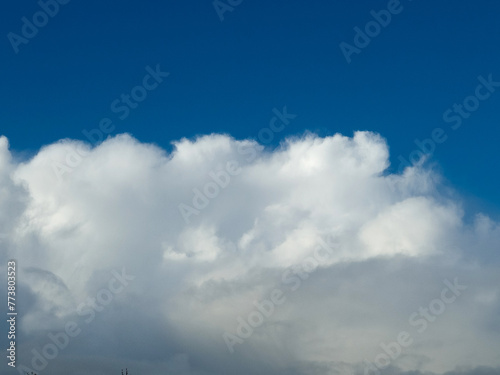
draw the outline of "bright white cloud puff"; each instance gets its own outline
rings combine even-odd
[[[32,360],[50,342],[49,333],[64,332],[68,322],[75,322],[81,332],[60,349],[56,359],[46,359],[46,369],[52,374],[63,374],[66,362],[82,363],[80,375],[102,370],[103,360],[113,370],[127,366],[137,374],[325,374],[402,373],[412,371],[457,374],[498,374],[500,340],[499,259],[496,255],[500,241],[500,224],[480,212],[464,212],[456,194],[442,187],[439,176],[427,167],[408,168],[401,175],[387,173],[389,153],[385,139],[372,132],[356,132],[352,138],[339,135],[323,138],[313,135],[287,139],[278,149],[268,150],[250,140],[238,141],[226,135],[212,135],[176,142],[171,155],[155,145],[143,144],[128,135],[118,135],[93,148],[77,141],[65,140],[42,148],[32,159],[20,163],[11,156],[5,136],[0,139],[0,238],[2,270],[10,258],[19,260],[20,364],[35,370],[44,360]],[[320,249],[321,240],[330,243],[330,253]]]

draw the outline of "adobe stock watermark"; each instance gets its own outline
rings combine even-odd
[[[444,122],[451,124],[450,128],[454,131],[460,128],[465,120],[469,118],[471,114],[478,110],[481,102],[490,98],[500,86],[500,81],[494,81],[491,73],[485,78],[481,75],[477,77],[479,83],[476,87],[473,94],[465,97],[461,103],[455,103],[443,113],[442,117]],[[405,168],[414,165],[418,165],[426,155],[432,154],[435,150],[437,145],[445,142],[448,138],[446,130],[442,128],[438,127],[432,130],[430,138],[427,138],[421,141],[417,138],[413,141],[417,147],[410,152],[407,159],[400,155],[397,157],[400,162],[398,169],[399,173]]]
[[[237,160],[230,160],[225,164],[225,168],[216,171],[212,170],[208,174],[211,180],[203,185],[202,189],[193,188],[193,197],[190,205],[184,203],[178,204],[178,209],[185,223],[189,224],[191,215],[199,215],[201,211],[207,207],[211,201],[217,197],[223,189],[227,188],[230,183],[232,178],[240,174],[242,170]],[[243,145],[239,145],[237,150],[238,154],[247,156],[246,161],[250,163],[256,159],[259,151],[262,151],[265,147],[260,144],[268,144],[273,141],[275,134],[281,132],[297,115],[286,112],[288,107],[284,106],[281,112],[275,107],[272,111],[274,115],[269,122],[269,126],[261,129],[258,133],[258,138],[259,144]]]
[[[355,33],[353,39],[353,45],[343,41],[339,44],[339,46],[348,64],[351,63],[353,54],[360,54],[364,48],[365,48],[371,43],[372,39],[376,38],[381,32],[383,28],[385,28],[391,23],[393,16],[401,13],[404,8],[400,1],[401,0],[389,0],[386,8],[379,11],[371,10],[370,13],[372,20],[368,21],[362,29],[357,26],[353,28]]]
[[[467,286],[458,284],[458,278],[455,278],[453,283],[446,279],[443,282],[446,287],[442,289],[439,297],[430,301],[427,307],[420,306],[418,310],[410,315],[408,320],[411,327],[418,327],[416,332],[420,334],[426,331],[430,323],[434,323],[440,315],[446,311],[447,305],[452,303],[461,295],[461,291],[467,290]],[[414,341],[409,331],[400,331],[397,336],[395,341],[387,343],[381,342],[380,346],[382,350],[379,354],[375,356],[373,363],[367,361],[364,372],[365,375],[369,375],[371,373],[380,374],[380,370],[388,366],[401,355],[404,349],[409,347]]]
[[[243,1],[244,0],[214,0],[212,4],[221,22],[224,21],[224,13],[229,12],[233,12],[236,7],[240,5]]]
[[[51,332],[47,334],[47,343],[39,350],[35,348],[32,351],[31,368],[21,364],[16,368],[20,375],[24,375],[35,370],[40,371],[44,370],[52,359],[53,360],[58,356],[60,352],[67,348],[71,339],[77,337],[82,331],[78,323],[74,321],[67,321],[63,330],[55,333]],[[122,293],[126,286],[137,277],[127,274],[124,267],[120,273],[115,270],[112,271],[112,277],[108,282],[107,287],[99,290],[94,298],[88,298],[86,302],[79,304],[76,311],[79,316],[85,318],[84,322],[88,325],[96,318],[96,313],[100,312],[113,301],[116,295]]]
[[[155,90],[171,73],[161,71],[160,65],[157,63],[154,69],[148,65],[145,68],[147,74],[142,78],[141,83],[133,87],[129,92],[120,94],[120,97],[114,100],[110,104],[110,109],[112,113],[116,114],[119,120],[123,121],[129,116],[132,110],[137,108],[148,96],[148,92]],[[76,147],[67,153],[64,163],[56,161],[52,161],[51,166],[58,179],[62,180],[64,174],[69,173],[80,165],[83,160],[89,153],[84,147]],[[81,132],[92,145],[98,144],[104,140],[106,135],[108,135],[114,131],[116,127],[111,118],[105,117],[99,121],[99,126],[90,130],[85,129]]]
[[[59,13],[60,5],[67,5],[71,0],[41,0],[37,2],[40,9],[32,15],[31,20],[26,17],[21,18],[22,23],[20,35],[13,32],[8,32],[7,37],[15,53],[19,53],[19,46],[22,44],[26,44],[38,34],[39,30],[47,25],[50,19],[55,17]]]
[[[275,312],[278,306],[283,305],[286,301],[286,296],[287,292],[294,292],[299,289],[303,281],[309,278],[311,273],[319,266],[327,261],[333,253],[334,249],[338,249],[338,244],[331,236],[325,240],[319,239],[318,244],[311,255],[305,258],[301,261],[300,265],[286,269],[282,274],[281,280],[282,286],[273,289],[269,294],[269,298],[254,302],[255,309],[248,314],[246,319],[240,316],[236,318],[237,326],[234,334],[226,331],[221,335],[229,352],[234,353],[236,344],[241,344],[247,339],[251,337],[255,330],[264,324],[265,320],[270,318]]]

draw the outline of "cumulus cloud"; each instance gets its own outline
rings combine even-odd
[[[153,144],[144,144],[125,134],[110,138],[96,147],[68,139],[43,147],[31,160],[19,161],[12,157],[6,137],[0,138],[0,210],[2,270],[10,258],[19,260],[20,364],[38,371],[32,358],[51,342],[48,333],[64,332],[69,322],[75,322],[81,331],[43,367],[55,375],[69,372],[111,374],[126,366],[143,374],[364,374],[372,366],[386,374],[499,374],[500,321],[499,262],[500,225],[483,213],[465,213],[456,194],[442,187],[441,178],[430,167],[416,166],[398,174],[387,173],[389,154],[385,139],[372,132],[356,132],[353,137],[338,135],[322,138],[312,134],[287,139],[273,151],[249,140],[238,141],[226,135],[211,135],[175,142],[171,154]],[[393,358],[382,348],[397,340],[401,332],[407,332],[412,342]],[[247,337],[237,334],[252,316],[263,318]],[[268,316],[258,309],[264,301],[272,301],[277,289],[281,294]],[[448,284],[456,281],[465,288],[454,295]],[[237,339],[228,346],[227,335]],[[382,365],[381,353],[390,361]]]

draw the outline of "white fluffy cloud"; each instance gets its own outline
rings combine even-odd
[[[33,348],[42,352],[50,332],[60,332],[68,321],[75,321],[82,330],[46,367],[53,374],[67,373],[68,369],[110,374],[127,365],[138,373],[220,374],[232,372],[246,374],[336,374],[361,373],[382,351],[380,344],[395,341],[402,330],[411,334],[412,342],[382,371],[467,371],[478,366],[499,367],[500,327],[499,258],[495,253],[500,242],[500,225],[482,213],[464,213],[455,195],[443,193],[438,175],[424,167],[408,168],[402,175],[388,174],[388,148],[383,138],[370,132],[356,132],[352,138],[337,135],[323,139],[314,135],[288,139],[276,150],[267,150],[251,141],[238,141],[222,134],[177,142],[171,155],[155,145],[141,143],[127,135],[116,136],[95,147],[67,139],[43,148],[30,160],[21,162],[12,159],[5,136],[0,139],[0,223],[4,236],[0,241],[2,270],[10,257],[19,260],[21,364],[32,368]],[[246,319],[256,309],[255,301],[269,300],[273,290],[280,289],[283,301],[249,336],[234,345],[232,354],[223,339],[224,331],[237,336],[239,317]],[[468,287],[420,333],[409,317],[440,297],[445,281],[457,279]],[[335,241],[334,251],[327,257],[308,263],[322,238]],[[136,277],[119,292],[113,292],[113,270],[123,270]],[[81,310],[97,295],[98,303],[93,320]],[[186,223],[178,206],[193,208]],[[214,175],[227,179],[215,188]],[[98,302],[110,296],[111,300],[105,307]]]

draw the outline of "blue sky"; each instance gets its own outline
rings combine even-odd
[[[355,1],[251,1],[247,0],[119,2],[60,0],[52,18],[39,11],[56,0],[6,2],[1,12],[0,75],[0,266],[6,270],[9,259],[18,259],[18,361],[31,370],[59,375],[78,369],[82,375],[113,375],[126,366],[135,374],[213,375],[227,373],[254,375],[366,374],[368,368],[388,368],[390,374],[499,375],[500,333],[500,195],[498,142],[500,138],[500,3],[495,0],[427,2],[421,0]],[[69,321],[82,329],[53,357],[45,352],[55,331],[63,338]],[[396,342],[403,331],[415,342],[390,359],[383,344]],[[97,132],[100,127],[110,127],[108,140],[98,145],[88,141],[85,132]],[[268,144],[258,135],[273,124],[281,126]],[[263,317],[246,338],[240,328],[253,317]],[[47,21],[31,38],[26,22],[42,22]],[[265,315],[259,307],[267,301],[272,301],[273,312]],[[283,293],[286,304],[272,298],[275,290]],[[123,95],[146,95],[138,104]],[[407,159],[419,165],[403,170]],[[37,362],[37,349],[47,362]],[[383,366],[377,360],[385,356],[389,362]],[[355,53],[345,55],[347,44]]]
[[[172,75],[123,121],[117,122],[116,133],[129,132],[142,141],[167,147],[172,140],[215,132],[228,133],[237,138],[254,137],[268,123],[272,108],[285,106],[299,117],[277,137],[277,141],[290,134],[300,134],[307,129],[325,136],[338,132],[350,136],[354,130],[374,130],[388,139],[393,164],[400,154],[406,157],[416,148],[413,140],[428,138],[434,128],[445,126],[441,114],[454,103],[460,102],[474,91],[479,74],[500,77],[498,2],[490,0],[479,5],[464,1],[431,3],[420,1],[402,1],[403,11],[393,16],[389,25],[348,64],[338,45],[343,41],[353,44],[354,26],[362,27],[371,19],[370,10],[387,9],[387,1],[323,2],[306,3],[302,1],[242,2],[220,20],[211,2],[81,2],[73,1],[61,6],[58,14],[15,54],[6,36],[0,46],[2,57],[2,130],[16,151],[33,150],[62,138],[84,139],[81,130],[96,127],[100,118],[112,116],[109,104],[141,81],[145,66],[158,64]],[[497,142],[499,134],[500,114],[497,109],[500,97],[497,93],[481,104],[479,109],[435,151],[434,158],[443,168],[445,176],[465,194],[475,196],[499,207],[499,179],[490,171],[498,162]],[[7,3],[1,16],[3,35],[21,32],[21,16],[29,18],[40,8],[34,0]]]

